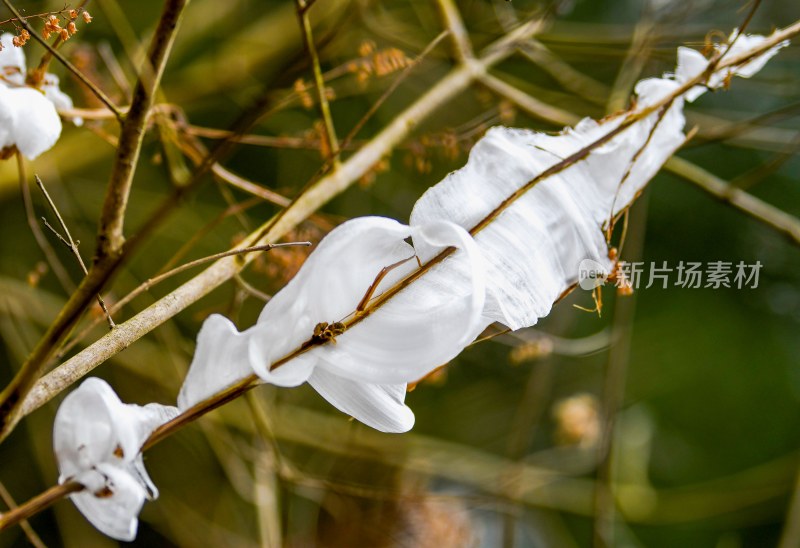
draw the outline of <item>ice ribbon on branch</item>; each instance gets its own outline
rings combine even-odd
[[[781,45],[739,65],[710,72],[705,86],[681,87],[709,70],[709,62],[696,52],[681,47],[677,73],[640,81],[635,88],[637,103],[633,110],[597,121],[587,119],[557,135],[500,127],[490,129],[471,151],[467,165],[427,191],[414,206],[409,227],[386,218],[366,217],[348,221],[328,234],[292,281],[266,305],[254,327],[240,333],[228,319],[217,315],[208,318],[198,336],[198,347],[177,403],[183,411],[256,374],[262,381],[290,387],[307,382],[336,407],[378,430],[398,432],[410,429],[415,418],[404,402],[405,386],[456,356],[487,325],[497,320],[513,329],[534,325],[578,279],[579,264],[586,258],[597,262],[607,273],[614,267],[603,230],[632,202],[663,164],[684,143],[684,94],[693,100],[706,89],[723,86],[731,75],[752,76]],[[764,41],[761,37],[741,36],[729,53],[740,51]],[[384,272],[369,304],[363,297]],[[386,292],[388,297],[372,307],[370,302]]]
[[[484,265],[474,242],[465,230],[451,223],[439,221],[409,227],[386,217],[362,217],[343,223],[324,238],[293,279],[266,304],[255,326],[240,334],[228,319],[215,314],[207,319],[199,334],[196,352],[177,404],[184,410],[254,372],[264,381],[282,386],[296,386],[307,381],[336,408],[379,430],[394,432],[406,431],[413,426],[414,416],[404,403],[406,385],[455,357],[482,329],[480,316],[484,303]],[[456,253],[370,313],[357,310],[372,286],[374,299],[416,269],[415,247],[422,244],[431,249],[457,248]],[[367,316],[340,334],[338,323],[361,316]],[[278,367],[273,366],[305,344],[309,349]],[[461,283],[455,282],[451,273],[455,265],[468,275]],[[327,339],[329,343],[308,345],[308,341],[322,342]],[[379,279],[380,272],[396,264]],[[414,246],[404,241],[411,236]]]
[[[488,264],[486,317],[515,329],[531,326],[548,314],[555,301],[578,281],[578,266],[583,259],[591,259],[609,270],[613,267],[602,228],[631,203],[671,155],[683,144],[685,119],[683,114],[684,96],[678,96],[658,110],[628,126],[607,142],[587,151],[586,156],[539,182],[509,204],[505,201],[539,175],[616,131],[631,116],[661,102],[679,89],[681,85],[703,73],[710,64],[698,51],[679,47],[677,73],[643,80],[636,85],[636,109],[597,121],[588,118],[556,135],[499,127],[491,128],[472,150],[467,165],[427,191],[414,206],[410,224],[446,219],[471,231]],[[721,87],[730,76],[752,77],[786,43],[782,43],[738,67],[729,67],[711,74],[706,86],[695,86],[685,94],[692,101],[708,89]],[[726,55],[734,55],[748,50],[766,40],[759,36],[741,36]],[[437,253],[422,246],[416,249],[423,263]],[[497,213],[488,225],[482,222]]]
[[[26,80],[27,71],[24,51],[13,44],[13,35],[5,32],[0,38],[0,98],[0,158],[16,147],[26,158],[33,159],[53,146],[60,136],[62,125],[56,108],[71,109],[73,104],[69,96],[60,91],[58,77],[49,73],[45,74],[40,90],[29,86]],[[76,124],[82,123],[80,119],[74,119]]]
[[[140,451],[142,445],[154,429],[177,415],[177,408],[153,404],[143,406],[122,403],[111,387],[104,381],[97,378],[89,378],[65,398],[58,410],[54,425],[54,446],[60,473],[59,482],[76,481],[84,486],[84,490],[69,495],[83,515],[102,533],[119,540],[130,541],[136,537],[139,512],[145,500],[157,498],[158,492],[146,472]]]

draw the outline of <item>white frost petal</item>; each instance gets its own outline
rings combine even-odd
[[[239,332],[231,321],[217,313],[206,318],[197,338],[197,345],[191,365],[178,397],[178,408],[185,410],[252,374],[248,353],[248,334]]]
[[[4,86],[0,85],[0,150],[5,148],[14,146],[16,142],[14,129],[15,117],[15,112],[14,108],[16,103],[10,97],[12,90]]]
[[[70,96],[60,90],[59,83],[59,78],[51,73],[47,73],[42,88],[46,98],[53,103],[57,110],[73,110],[74,104]],[[77,127],[83,125],[83,119],[79,117],[74,117],[70,119]]]
[[[146,498],[146,492],[143,486],[133,477],[128,473],[112,466],[100,465],[97,474],[101,474],[104,481],[103,488],[107,488],[111,495],[100,491],[100,496],[96,496],[94,492],[87,490],[71,494],[70,498],[79,510],[93,526],[106,535],[115,539],[125,541],[131,541],[135,538],[138,526],[138,515]]]
[[[33,159],[51,148],[57,141],[62,129],[61,121],[52,102],[46,99],[42,93],[31,88],[8,88],[4,94],[2,108],[8,108],[13,118],[13,131],[11,137],[21,153],[29,159]]]
[[[56,415],[54,426],[54,448],[58,462],[61,483],[72,479],[85,486],[85,490],[70,496],[89,521],[104,533],[121,540],[131,540],[135,535],[138,513],[145,499],[157,497],[157,491],[144,469],[140,452],[141,446],[154,429],[177,415],[177,408],[153,404],[142,406],[122,403],[106,381],[90,377],[65,398]]]
[[[295,277],[267,303],[254,327],[249,330],[251,363],[256,373],[265,381],[277,384],[300,384],[310,374],[316,360],[306,355],[270,372],[268,366],[299,347],[312,336],[315,326],[320,322],[332,323],[340,321],[353,312],[383,267],[414,256],[414,249],[403,240],[411,235],[411,228],[391,219],[380,217],[362,217],[343,223],[327,235],[305,262]],[[376,297],[416,266],[412,260],[388,273],[375,292]]]
[[[355,381],[382,384],[395,384],[415,381],[457,356],[474,338],[482,326],[480,316],[484,305],[485,289],[484,275],[486,267],[474,241],[464,229],[450,222],[436,222],[413,228],[414,246],[418,249],[424,246],[427,259],[450,246],[457,247],[457,251],[388,300],[365,319],[353,326],[337,338],[336,343],[320,346],[309,352],[323,360],[318,367]]]
[[[414,414],[404,403],[406,384],[382,385],[372,384],[348,380],[331,373],[321,367],[316,369],[307,382],[336,408],[369,426],[383,432],[399,433],[408,431],[414,426]]]
[[[0,44],[2,44],[2,50],[0,50],[0,81],[5,81],[14,85],[23,85],[25,80],[26,68],[25,54],[22,48],[14,46],[12,42],[14,35],[10,33],[3,33],[0,37]]]
[[[714,72],[708,79],[704,86],[695,86],[685,94],[685,100],[692,102],[709,88],[716,89],[723,87],[732,76],[738,76],[744,78],[749,78],[753,76],[763,68],[769,60],[783,48],[789,45],[789,41],[783,41],[763,53],[740,65],[728,67]],[[708,66],[709,62],[700,52],[682,46],[678,51],[678,62],[674,77],[677,82],[683,83],[695,78],[705,71]],[[738,32],[734,31],[728,39],[729,46],[725,45],[717,46],[717,52],[730,48],[724,55],[724,59],[730,59],[755,48],[764,43],[769,38],[759,35],[751,35],[747,34],[737,37]]]

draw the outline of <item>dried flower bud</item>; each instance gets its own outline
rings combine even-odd
[[[31,37],[29,32],[25,29],[22,29],[20,33],[20,35],[23,40],[27,42],[30,38]]]
[[[60,32],[60,36],[61,40],[66,41],[70,38],[70,35],[67,29],[61,29]]]
[[[77,10],[73,9],[70,9],[68,15],[70,19],[75,19],[78,17],[78,13]]]
[[[74,22],[69,22],[69,23],[66,29],[70,35],[73,35],[78,32],[77,26],[76,26]]]
[[[88,11],[83,11],[82,14],[83,19],[85,23],[89,23],[92,21],[92,17],[89,13]]]
[[[376,45],[374,41],[370,40],[363,40],[359,46],[358,52],[361,57],[365,57],[373,53],[376,49]]]
[[[42,34],[44,39],[47,40],[49,39],[51,35],[51,31],[48,25],[49,24],[46,24],[44,30],[43,28]]]
[[[294,91],[298,94],[301,103],[304,108],[309,109],[313,108],[314,102],[312,97],[308,91],[308,87],[302,78],[296,80],[293,86]]]
[[[13,46],[18,47],[22,47],[23,43],[23,42],[19,36],[15,36],[12,38],[12,42]]]

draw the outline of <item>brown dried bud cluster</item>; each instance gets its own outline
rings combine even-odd
[[[315,104],[315,97],[310,93],[313,88],[312,84],[308,83],[302,78],[295,80],[293,86],[293,90],[298,96],[302,106],[307,110],[309,110],[313,108]],[[337,97],[334,89],[326,86],[325,89],[325,96],[328,101],[332,101]]]
[[[374,42],[370,40],[365,40],[359,47],[358,52],[361,59],[349,62],[347,66],[348,71],[356,74],[357,81],[362,85],[366,83],[372,75],[378,77],[382,77],[393,73],[406,67],[413,61],[407,57],[403,51],[397,48],[389,48],[381,50],[377,50]]]
[[[43,38],[47,40],[56,33],[62,41],[68,41],[78,30],[75,20],[81,15],[85,23],[91,22],[92,18],[88,11],[80,11],[72,9],[67,12],[68,20],[65,27],[62,27],[61,22],[58,16],[53,14],[47,17],[42,33]]]
[[[16,47],[22,47],[29,41],[30,37],[30,33],[26,30],[22,29],[18,35],[13,37],[12,44]]]

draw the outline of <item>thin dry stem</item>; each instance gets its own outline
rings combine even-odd
[[[34,548],[46,548],[46,546],[27,520],[21,520],[20,525],[28,540]],[[13,498],[2,482],[0,482],[0,496],[10,511],[18,507]]]
[[[297,9],[304,41],[311,61],[320,109],[325,127],[325,135],[327,139],[334,168],[338,168],[340,164],[340,149],[333,121],[327,96],[325,82],[314,40],[309,14],[310,3],[305,0],[296,0]]]
[[[56,217],[64,233],[64,236],[53,228],[43,219],[46,226],[65,244],[76,259],[84,275],[89,274],[78,247],[79,243],[74,240],[68,228],[55,203],[50,196],[39,175],[34,175],[36,183],[46,200],[51,210]],[[97,294],[96,296],[98,303],[104,314],[110,329],[116,326],[101,295]]]
[[[26,214],[27,221],[33,235],[47,262],[64,290],[69,293],[75,290],[75,285],[57,255],[54,249],[42,231],[36,218],[35,217],[29,185],[28,185],[24,159],[18,151],[16,154],[17,160],[20,189]]]
[[[665,169],[677,175],[701,189],[722,202],[727,204],[756,220],[773,229],[787,238],[795,245],[800,246],[800,219],[772,205],[767,203],[744,191],[735,187],[708,171],[682,158],[673,157],[664,165]]]
[[[83,485],[74,481],[70,481],[52,487],[33,498],[23,504],[0,515],[0,531],[4,530],[20,522],[29,518],[72,493],[80,491],[84,489]]]
[[[452,41],[454,56],[457,61],[462,63],[475,58],[470,38],[459,11],[453,0],[437,0],[437,4],[441,18],[445,27],[449,32]]]

